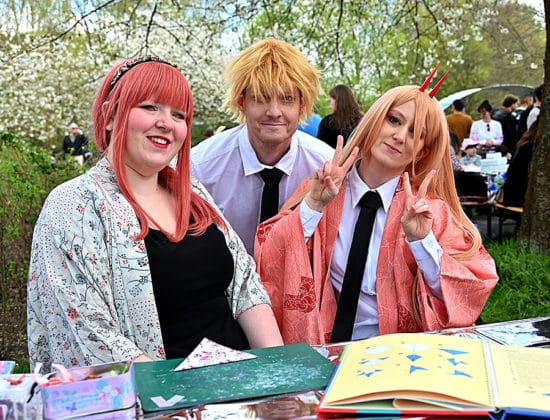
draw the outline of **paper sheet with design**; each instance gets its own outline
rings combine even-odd
[[[347,349],[339,371],[330,385],[330,391],[325,398],[325,403],[366,401],[381,398],[395,398],[406,395],[425,399],[431,393],[439,399],[444,399],[446,395],[452,395],[460,400],[468,401],[488,407],[492,406],[483,353],[483,345],[480,341],[454,337],[428,334],[391,334],[355,342]],[[450,396],[447,401],[456,401]]]
[[[529,348],[527,352],[522,347],[508,346],[491,346],[491,352],[494,364],[498,366],[496,371],[498,391],[495,396],[497,406],[504,407],[536,408],[542,410],[550,410],[550,349],[538,348]]]
[[[255,358],[256,356],[252,354],[236,350],[219,344],[207,338],[203,338],[197,346],[174,370],[177,371],[225,363],[228,363]]]

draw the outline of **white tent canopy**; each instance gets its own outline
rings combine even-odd
[[[472,88],[456,92],[438,101],[443,109],[448,108],[455,100],[464,98],[477,92],[481,90],[493,89],[497,89],[506,90],[509,92],[522,96],[529,94],[531,94],[534,88],[529,86],[514,84],[496,84],[485,87],[479,88]]]

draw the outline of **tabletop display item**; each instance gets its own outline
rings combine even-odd
[[[82,416],[96,415],[96,418],[103,418],[101,413],[108,413],[112,416],[116,412],[119,419],[135,418],[137,396],[134,372],[134,363],[130,361],[123,361],[91,366],[68,369],[60,371],[49,377],[49,382],[40,385],[43,402],[43,413],[44,419],[67,419]]]

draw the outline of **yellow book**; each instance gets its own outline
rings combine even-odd
[[[440,413],[445,414],[479,414],[511,408],[546,411],[550,409],[550,349],[509,346],[488,343],[473,339],[444,335],[418,333],[414,334],[390,334],[354,342],[346,346],[338,365],[325,391],[325,395],[318,409],[319,414],[350,413],[404,414]]]

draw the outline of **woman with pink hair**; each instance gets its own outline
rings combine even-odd
[[[463,211],[456,193],[450,157],[449,132],[444,114],[433,95],[441,82],[430,92],[425,91],[433,73],[423,86],[400,86],[387,91],[371,106],[344,149],[340,138],[333,160],[325,163],[284,206],[283,211],[259,226],[256,241],[256,262],[262,280],[271,298],[275,314],[285,343],[307,340],[310,344],[361,339],[386,333],[424,331],[473,325],[498,279],[494,262],[482,246],[480,234]],[[363,222],[363,215],[368,212],[372,209],[370,222]]]
[[[104,156],[88,172],[55,188],[46,201],[34,230],[28,286],[28,341],[31,364],[43,363],[47,370],[55,362],[68,366],[88,365],[110,361],[132,359],[138,361],[185,357],[206,337],[221,344],[238,349],[278,345],[282,342],[267,295],[255,270],[254,263],[236,234],[223,217],[202,185],[191,178],[189,164],[193,100],[188,82],[176,66],[157,57],[145,56],[122,61],[114,66],[106,76],[97,94],[92,111],[95,141]],[[169,164],[177,154],[177,165],[173,169]]]

